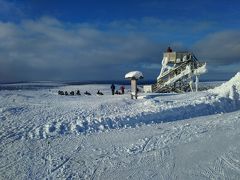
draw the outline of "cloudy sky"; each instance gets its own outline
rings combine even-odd
[[[240,2],[236,0],[188,0],[182,1],[178,0],[117,0],[113,1],[105,0],[29,0],[0,0],[0,82],[33,81],[49,80],[64,81],[113,80],[122,80],[126,72],[134,70],[140,70],[145,74],[145,79],[154,80],[158,76],[161,66],[162,54],[169,45],[176,51],[188,50],[193,52],[200,61],[207,61],[209,72],[201,78],[212,80],[226,80],[240,70]]]

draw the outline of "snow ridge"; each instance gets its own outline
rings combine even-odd
[[[218,87],[215,88],[208,91],[210,92],[218,95],[224,97],[237,98],[234,100],[238,100],[239,98],[240,97],[236,94],[240,94],[240,72],[238,72],[235,76],[225,83],[224,83]]]
[[[44,138],[52,137],[53,136],[72,133],[77,134],[84,134],[88,133],[105,131],[110,129],[133,128],[140,126],[144,124],[148,124],[168,122],[179,120],[187,119],[195,117],[221,113],[231,112],[239,109],[235,102],[229,98],[221,97],[206,96],[202,98],[199,102],[197,101],[181,106],[176,106],[172,104],[167,107],[162,108],[154,102],[157,99],[153,100],[146,101],[143,103],[155,107],[154,113],[149,110],[145,112],[141,112],[134,114],[125,115],[121,114],[115,115],[114,117],[108,116],[100,118],[95,118],[91,119],[82,117],[78,117],[78,120],[73,121],[68,123],[54,122],[46,124],[43,128],[38,129],[36,134],[33,132],[31,132],[31,137]],[[139,108],[143,106],[143,104],[138,104]]]

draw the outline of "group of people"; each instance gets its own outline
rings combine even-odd
[[[116,88],[114,84],[112,84],[111,87],[112,95],[117,94],[118,95],[126,93],[125,92],[125,87],[123,86],[120,87],[120,89],[115,91]]]
[[[114,84],[111,85],[111,91],[113,96],[115,94],[120,95],[125,93],[125,87],[123,85],[121,86],[120,87],[117,91],[116,88]],[[72,96],[77,95],[81,95],[81,94],[80,90],[74,91],[69,91],[71,92],[65,91],[63,91],[59,90],[58,93],[58,95],[66,95],[66,96],[70,95]],[[104,95],[99,89],[96,94],[99,95]],[[87,95],[91,95],[91,93],[87,91],[85,91],[84,94]]]
[[[65,96],[71,95],[72,96],[77,95],[81,95],[81,94],[80,90],[77,90],[76,93],[74,91],[70,91],[68,94],[68,91],[63,91],[59,90],[58,93],[58,95],[67,95]],[[104,95],[99,89],[96,94],[99,95]],[[85,91],[84,94],[87,95],[91,95],[91,93],[87,91]]]

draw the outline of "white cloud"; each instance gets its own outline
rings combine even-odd
[[[103,66],[110,66],[110,68],[119,68],[119,65],[130,65],[137,61],[149,60],[154,61],[154,57],[158,52],[159,48],[157,44],[144,37],[140,37],[132,34],[124,36],[106,31],[102,31],[97,28],[71,24],[65,24],[53,18],[45,17],[38,20],[25,20],[18,24],[14,23],[0,23],[0,31],[2,35],[0,35],[0,63],[1,81],[12,81],[35,79],[39,80],[52,79],[77,79],[74,75],[79,75],[78,80],[84,80],[87,78],[94,79],[94,72],[92,77],[84,77],[84,74],[91,70],[96,70],[95,74],[103,74],[95,77],[98,78],[105,77],[106,70]],[[116,79],[122,78],[113,74]]]
[[[65,23],[54,18],[48,17],[43,17],[36,20],[23,20],[19,23],[7,22],[0,22],[0,81],[44,80],[92,80],[115,79],[121,79],[124,73],[130,70],[139,68],[146,71],[146,79],[155,79],[159,72],[162,57],[162,53],[169,44],[176,50],[184,50],[185,41],[175,40],[179,37],[185,37],[196,31],[176,30],[177,36],[174,31],[185,24],[177,23],[175,27],[173,22],[166,22],[153,18],[145,18],[141,20],[117,21],[104,24],[94,24],[83,23],[79,24]],[[211,57],[230,57],[231,62],[236,62],[233,57],[240,57],[238,49],[239,41],[233,37],[240,35],[236,32],[215,34],[197,43],[195,47],[199,52],[201,57],[206,57],[206,60]],[[216,46],[221,42],[229,43],[220,50],[222,55],[212,53],[211,49],[220,49]],[[226,56],[222,51],[226,48],[230,52]]]

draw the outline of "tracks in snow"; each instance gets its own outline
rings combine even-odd
[[[209,167],[199,167],[199,168],[197,171],[199,172],[195,174],[195,176],[200,177],[202,177],[208,179],[238,179],[240,176],[240,153],[235,151],[231,151],[224,154],[220,157],[215,160],[215,161],[211,163]]]

